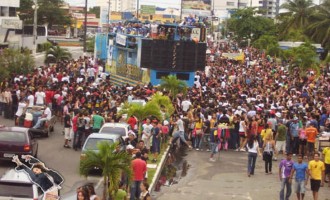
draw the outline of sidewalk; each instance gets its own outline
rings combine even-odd
[[[220,159],[215,162],[209,162],[209,152],[189,151],[187,156],[185,158],[190,166],[186,177],[178,180],[178,184],[175,184],[169,187],[163,186],[160,192],[153,192],[152,195],[156,199],[163,200],[187,199],[191,200],[212,199],[263,200],[279,200],[280,182],[278,176],[278,169],[279,161],[273,161],[273,174],[267,176],[264,172],[264,163],[261,157],[258,156],[256,166],[255,175],[249,178],[247,175],[247,153],[243,152],[235,152],[231,150],[226,152],[222,151],[221,150]],[[326,183],[325,187],[320,188],[319,197],[320,200],[330,200],[330,188]],[[310,190],[310,185],[308,182],[305,198],[307,200],[312,199],[312,193]],[[296,199],[296,194],[293,192],[290,199]],[[297,157],[292,157],[295,162]],[[218,155],[214,158],[218,159]]]

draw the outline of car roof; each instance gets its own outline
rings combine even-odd
[[[104,123],[102,127],[102,128],[105,127],[117,127],[122,128],[120,127],[126,128],[124,127],[130,126],[126,123],[115,123],[109,122],[111,123]]]
[[[28,176],[25,172],[19,171],[14,170],[16,169],[12,169],[8,170],[1,178],[0,181],[14,182],[31,183],[32,183]]]
[[[3,126],[5,127],[0,127],[0,131],[4,131],[17,132],[27,132],[28,130],[28,128],[20,127],[15,127],[17,126],[11,127]]]
[[[96,139],[110,139],[115,140],[119,138],[121,136],[117,134],[111,134],[97,133],[93,133],[89,135],[87,139],[95,138]]]

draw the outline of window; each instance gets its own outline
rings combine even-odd
[[[268,15],[272,15],[272,12],[268,12]]]
[[[128,58],[132,58],[133,54],[132,52],[128,52]]]
[[[189,80],[189,76],[190,77],[188,73],[177,73],[176,75],[178,79],[186,81]]]
[[[156,79],[162,79],[160,78],[165,77],[171,74],[168,72],[157,72],[156,75]]]
[[[235,6],[235,2],[227,2],[227,6]]]
[[[239,3],[239,7],[244,7],[242,8],[247,7],[247,3]]]
[[[267,2],[271,5],[274,3],[271,1]]]
[[[15,17],[16,15],[16,8],[14,7],[9,7],[9,16],[11,17]]]
[[[263,4],[263,1],[259,1],[259,4]]]

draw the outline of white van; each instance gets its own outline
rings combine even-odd
[[[43,194],[42,190],[38,190],[38,186],[37,186],[31,182],[27,174],[23,172],[18,172],[13,169],[12,169],[8,171],[1,177],[0,182],[0,200],[41,200],[43,196]]]

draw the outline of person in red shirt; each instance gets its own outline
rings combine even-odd
[[[52,104],[54,95],[55,95],[55,92],[53,90],[47,89],[45,92],[45,98],[46,106],[47,104],[49,108],[53,108]]]
[[[318,133],[317,129],[314,127],[312,123],[308,123],[306,130],[305,128],[305,132],[307,139],[307,154],[311,159],[314,154],[315,146],[316,137]]]
[[[137,125],[137,120],[133,115],[131,116],[130,117],[127,122],[130,126],[133,131],[135,132],[137,130],[136,123]]]
[[[141,159],[141,152],[137,152],[136,155],[136,160],[135,158],[132,162],[133,180],[130,189],[130,200],[132,200],[139,199],[141,191],[140,186],[141,182],[144,181],[145,174],[147,170],[147,165],[145,161]]]

